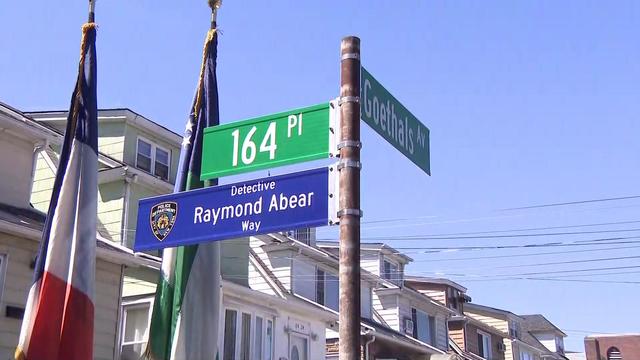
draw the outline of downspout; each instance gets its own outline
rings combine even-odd
[[[125,167],[124,178],[125,185],[124,194],[124,202],[122,220],[121,245],[128,247],[127,240],[128,242],[129,224],[129,206],[131,190],[131,183],[136,183],[138,174],[129,175]]]
[[[368,335],[371,336],[371,339],[366,342],[365,345],[365,360],[370,360],[370,358],[369,345],[373,343],[376,339],[375,335],[372,335],[372,333],[367,333],[364,335]]]

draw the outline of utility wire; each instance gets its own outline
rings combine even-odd
[[[557,203],[542,204],[534,205],[519,207],[500,209],[500,211],[506,211],[523,210],[539,208],[554,207],[560,206],[575,205],[590,203],[603,202],[626,200],[640,198],[640,195],[634,195],[630,196],[618,197],[595,199],[583,200],[577,201]]]
[[[369,237],[363,237],[360,239],[371,240],[403,241],[406,240],[456,240],[479,239],[513,238],[539,237],[542,236],[565,236],[576,235],[599,234],[613,233],[632,232],[636,232],[640,231],[640,228],[634,228],[630,229],[601,230],[589,231],[561,232],[525,234],[501,235],[492,235],[470,236],[444,236],[422,235],[387,236]]]
[[[456,258],[440,259],[418,259],[412,262],[444,262],[465,261],[469,261],[489,259],[505,258],[522,257],[528,257],[548,255],[566,254],[573,253],[598,252],[605,251],[611,251],[625,249],[640,248],[640,244],[636,246],[612,247],[611,248],[597,249],[570,250],[562,251],[547,252],[524,254],[498,255],[491,256],[473,257]]]

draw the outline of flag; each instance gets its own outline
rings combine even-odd
[[[220,313],[220,282],[219,243],[211,242],[190,246],[164,249],[160,278],[157,286],[145,358],[157,360],[216,359],[218,328]],[[183,139],[174,192],[180,192],[216,184],[208,180],[206,184],[200,180],[202,152],[203,131],[207,126],[219,125],[217,81],[216,74],[217,34],[215,28],[208,31],[203,53],[203,60],[196,94]]]
[[[51,199],[42,235],[42,239],[34,273],[34,281],[30,289],[15,358],[22,360],[88,360],[93,358],[94,295],[97,203],[97,130],[95,23],[85,23],[82,29],[81,55],[76,86],[73,92],[61,154]]]

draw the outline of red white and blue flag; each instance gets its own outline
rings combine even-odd
[[[42,236],[42,240],[34,274],[34,282],[29,292],[18,346],[14,357],[21,360],[89,360],[93,358],[94,300],[97,199],[97,129],[95,24],[91,22],[84,25],[78,76],[71,102],[65,135],[51,200]]]

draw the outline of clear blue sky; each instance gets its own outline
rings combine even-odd
[[[634,303],[640,295],[640,284],[589,282],[594,281],[640,282],[638,258],[609,260],[597,259],[640,256],[640,238],[612,241],[629,243],[575,246],[577,240],[640,236],[640,198],[519,210],[503,210],[523,206],[640,195],[640,4],[635,1],[254,1],[226,1],[220,11],[219,82],[222,123],[326,101],[338,95],[340,38],[353,34],[362,38],[362,64],[431,129],[433,177],[428,177],[363,125],[363,174],[362,201],[366,222],[402,218],[410,220],[364,224],[363,240],[385,235],[394,247],[441,247],[573,243],[568,247],[463,251],[426,254],[407,249],[415,261],[407,271],[425,275],[444,274],[466,286],[475,302],[522,313],[542,313],[569,334],[567,349],[581,351],[584,332],[638,332],[639,309]],[[99,107],[128,107],[181,133],[195,87],[209,15],[206,1],[97,1]],[[39,1],[6,1],[0,13],[0,100],[23,110],[66,109],[75,78],[81,26],[86,17],[86,1]],[[495,231],[606,223],[629,222],[624,224],[523,231],[516,234],[598,231],[596,233],[498,238],[440,239],[398,241],[399,236],[491,231],[490,236],[510,234]],[[516,276],[550,280],[497,280],[496,274],[528,274]],[[625,266],[618,270],[553,273],[548,272]],[[335,236],[335,229],[325,229],[318,232],[323,239]],[[540,265],[573,260],[595,260],[581,263]],[[531,256],[476,259],[482,257],[526,254]]]

